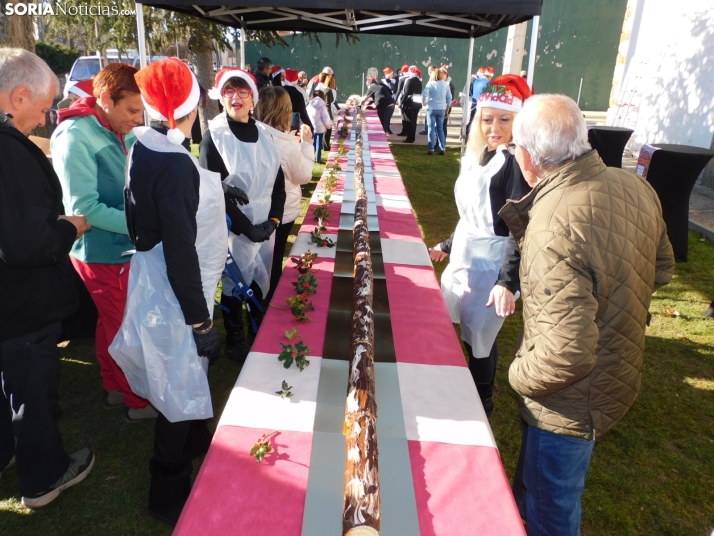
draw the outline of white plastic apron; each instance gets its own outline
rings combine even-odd
[[[225,112],[208,122],[213,141],[224,162],[229,174],[224,180],[226,184],[237,186],[245,191],[250,201],[239,208],[254,225],[262,223],[268,219],[272,198],[272,191],[281,161],[273,140],[263,124],[256,121],[259,132],[258,142],[254,143],[241,143],[230,130]],[[248,285],[255,281],[259,286],[264,296],[268,294],[275,236],[274,232],[269,240],[261,243],[254,243],[245,236],[229,233],[229,247]],[[234,284],[231,279],[224,278],[224,288],[227,295]]]
[[[472,347],[474,358],[486,358],[505,319],[496,315],[495,306],[486,307],[490,292],[498,279],[498,275],[503,262],[507,238],[495,235],[493,228],[493,217],[489,190],[491,179],[501,168],[505,162],[503,151],[499,151],[487,165],[481,166],[470,160],[465,160],[455,186],[455,197],[460,216],[454,235],[449,262],[441,277],[441,289],[453,322],[461,324],[461,338]]]
[[[131,261],[127,302],[121,327],[109,349],[111,355],[124,372],[133,392],[149,401],[171,422],[211,418],[213,414],[210,391],[206,374],[208,359],[198,356],[191,326],[187,325],[178,301],[168,280],[163,244],[159,243],[151,251],[135,253]],[[196,245],[204,295],[209,312],[212,317],[216,288],[225,264],[227,245],[224,198],[219,175],[199,167],[197,159],[182,147],[170,143],[165,136],[147,127],[134,128],[138,141],[150,150],[164,153],[169,152],[189,155],[200,174],[199,203],[196,215],[197,227]],[[133,161],[131,151],[126,162]],[[129,182],[129,166],[125,174]]]

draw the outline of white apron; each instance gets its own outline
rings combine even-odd
[[[213,141],[224,162],[229,174],[224,180],[225,183],[238,187],[245,191],[250,201],[239,208],[254,225],[265,222],[268,218],[271,205],[272,191],[281,161],[273,140],[263,124],[256,121],[259,132],[258,142],[254,143],[242,143],[232,134],[225,112],[208,122]],[[261,289],[263,296],[267,295],[270,284],[270,275],[275,236],[274,232],[269,240],[261,243],[254,243],[245,236],[229,233],[229,248],[248,285],[255,281]],[[235,283],[230,278],[223,278],[224,292],[227,295]]]
[[[441,277],[441,289],[453,322],[461,324],[461,338],[471,346],[475,358],[486,358],[505,319],[496,315],[495,306],[486,307],[490,292],[498,279],[498,275],[503,262],[507,237],[496,236],[493,229],[493,220],[489,188],[493,176],[506,163],[503,151],[499,151],[484,167],[469,159],[465,160],[455,186],[455,197],[460,217],[454,234],[449,263]]]
[[[178,301],[168,280],[163,244],[159,243],[151,251],[135,253],[131,261],[127,301],[122,325],[109,349],[111,355],[124,372],[133,392],[149,401],[171,422],[212,418],[213,414],[210,392],[206,372],[208,359],[198,356],[191,326],[187,325]],[[134,128],[138,141],[151,150],[164,153],[169,152],[189,155],[200,174],[199,203],[196,215],[197,227],[196,245],[204,295],[209,312],[212,317],[216,290],[225,262],[227,247],[224,198],[219,175],[199,167],[197,159],[182,147],[169,142],[165,136],[147,127]],[[126,175],[127,185],[129,181],[129,166]],[[132,162],[131,151],[126,162]]]

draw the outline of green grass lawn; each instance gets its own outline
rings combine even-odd
[[[652,323],[648,329],[640,397],[626,417],[607,435],[597,442],[584,491],[582,531],[584,535],[709,535],[714,525],[714,321],[701,315],[714,297],[714,246],[690,232],[689,263],[678,263],[672,283],[655,294],[651,305]],[[392,146],[394,153],[427,244],[431,246],[449,236],[458,220],[453,197],[453,186],[458,173],[458,150],[449,148],[446,158],[425,155],[421,147]],[[491,423],[509,478],[513,477],[518,456],[520,434],[516,394],[508,384],[507,372],[523,322],[518,312],[506,321],[498,339],[501,358],[495,388],[496,409]],[[665,316],[666,309],[677,310],[679,317]],[[447,262],[434,265],[440,274]]]
[[[622,422],[596,445],[583,499],[583,535],[708,535],[714,525],[714,364],[711,332],[714,321],[700,317],[714,296],[714,246],[690,234],[690,262],[678,264],[673,283],[656,293],[651,308],[653,320],[649,329],[640,399]],[[101,405],[102,389],[93,341],[75,341],[62,350],[61,402],[64,413],[60,426],[68,453],[88,445],[96,451],[97,462],[91,476],[45,508],[33,512],[21,506],[16,473],[10,468],[0,481],[0,535],[102,535],[170,535],[171,529],[146,515],[149,482],[148,461],[152,452],[153,424],[126,424],[120,410],[104,410]],[[459,150],[448,148],[446,157],[424,155],[424,147],[392,146],[428,246],[449,237],[458,220],[452,191],[459,167]],[[509,477],[514,473],[520,439],[516,398],[507,381],[507,371],[521,325],[518,313],[507,320],[499,337],[501,360],[496,386],[496,410],[491,424]],[[236,365],[222,358],[212,367],[210,380],[216,415],[220,415],[240,369]],[[304,187],[303,214],[315,185],[315,180]],[[664,313],[667,308],[679,311],[678,317],[667,317]],[[314,176],[319,177],[323,167],[317,165]],[[434,266],[439,275],[446,263]],[[222,329],[219,314],[216,323]]]

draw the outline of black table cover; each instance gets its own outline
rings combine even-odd
[[[687,261],[688,246],[689,199],[694,185],[700,173],[714,155],[714,151],[697,147],[672,144],[652,144],[656,149],[653,154],[645,179],[654,187],[661,201],[664,219],[667,225],[668,235],[673,247],[675,256],[678,260]]]
[[[597,151],[607,167],[622,167],[622,157],[625,146],[634,131],[628,128],[607,126],[593,126],[588,129],[588,139],[593,149]]]

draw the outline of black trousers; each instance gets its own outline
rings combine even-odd
[[[498,352],[497,341],[494,342],[488,357],[478,358],[474,358],[472,347],[464,342],[469,355],[469,359],[468,366],[485,410],[489,418],[493,410],[493,390],[497,368],[498,360]]]
[[[405,132],[407,135],[405,142],[411,142],[415,141],[416,132],[418,116],[421,106],[410,106],[402,110],[405,114]]]
[[[212,435],[208,429],[206,420],[197,420],[181,421],[173,423],[169,422],[164,415],[159,412],[155,427],[154,448],[153,461],[160,472],[168,476],[182,471],[184,467],[191,464],[191,459],[204,454],[210,444]]]
[[[323,136],[323,150],[329,152],[331,148],[331,143],[330,138],[331,140],[332,129],[327,129]]]
[[[281,223],[275,231],[275,240],[272,264],[271,269],[270,288],[265,300],[266,306],[270,303],[282,273],[283,268],[282,264],[288,238],[294,223],[294,221],[286,223]]]
[[[58,392],[60,373],[60,355],[56,346],[62,325],[58,322],[26,335],[0,342],[0,369],[4,397],[0,395],[0,468],[5,467],[15,453],[22,496],[35,494],[46,490],[66,472],[70,461],[62,446],[62,437],[57,424],[62,414],[58,399]]]

